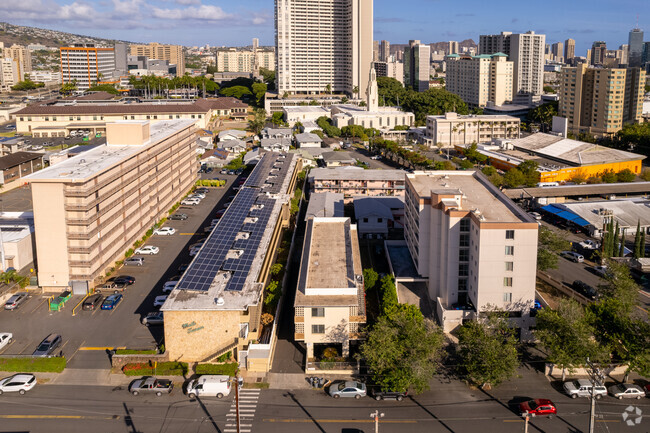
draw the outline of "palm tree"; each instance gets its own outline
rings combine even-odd
[[[331,84],[327,84],[325,87],[325,92],[329,94],[331,94],[332,88]]]
[[[359,87],[355,85],[353,88],[353,96],[354,94],[356,98],[358,98],[359,88]]]

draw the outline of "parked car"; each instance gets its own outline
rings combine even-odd
[[[168,293],[172,291],[176,286],[178,283],[178,281],[168,281],[163,285],[163,287],[162,289],[163,293]]]
[[[6,301],[5,305],[5,309],[8,310],[13,310],[19,307],[28,297],[28,293],[26,292],[21,292],[14,295],[13,295]]]
[[[370,393],[373,398],[378,401],[383,400],[389,399],[393,399],[398,401],[402,401],[406,397],[408,396],[408,392],[390,391],[385,391],[380,388],[371,388]]]
[[[563,257],[574,262],[579,263],[583,262],[585,257],[578,253],[571,251],[563,251],[559,254]]]
[[[547,399],[534,399],[519,404],[519,408],[522,415],[526,414],[530,414],[533,416],[549,416],[557,414],[557,410],[556,407],[552,401]]]
[[[162,325],[164,324],[164,319],[163,312],[157,311],[159,312],[151,312],[146,315],[142,320],[141,323],[147,327],[151,326]]]
[[[355,381],[336,381],[330,385],[329,390],[329,394],[334,398],[348,397],[352,397],[358,399],[367,395],[366,385],[363,383]]]
[[[370,159],[375,160],[379,160],[381,159],[381,155],[374,155],[370,157]]]
[[[0,381],[0,394],[7,392],[17,392],[22,395],[34,388],[36,384],[36,377],[32,374],[20,373],[5,378]]]
[[[595,300],[598,296],[596,289],[584,282],[580,280],[575,280],[572,284],[572,288],[579,293],[592,300]]]
[[[195,193],[207,194],[211,191],[207,188],[203,187],[195,189]]]
[[[564,383],[563,387],[565,391],[571,398],[584,397],[591,397],[592,393],[592,381],[585,379],[577,379],[579,380],[569,381]],[[607,391],[606,387],[601,384],[597,384],[594,388],[594,394],[597,399],[599,399],[607,395]]]
[[[181,264],[178,269],[178,272],[182,274],[183,273],[188,269],[189,265],[188,263],[183,263],[185,264]]]
[[[131,257],[124,260],[124,265],[137,266],[143,266],[145,258],[141,257]]]
[[[596,241],[589,239],[588,239],[579,243],[579,247],[580,246],[585,249],[596,249],[600,248],[600,244]]]
[[[123,284],[130,285],[134,284],[136,280],[135,277],[126,275],[122,275],[120,276],[116,276],[114,280],[116,284]]]
[[[161,295],[155,297],[153,305],[155,307],[159,307],[163,305],[165,302],[168,296],[169,295]]]
[[[32,356],[37,357],[50,357],[54,352],[62,343],[62,338],[59,334],[52,333],[45,338],[39,345],[35,351],[33,352]]]
[[[129,387],[129,390],[135,397],[141,393],[145,393],[154,394],[159,397],[165,394],[171,393],[173,389],[173,384],[171,380],[165,379],[160,379],[150,376],[145,376],[140,379],[133,381]]]
[[[154,230],[153,234],[156,235],[161,235],[166,236],[175,234],[176,230],[174,228],[170,227],[162,227],[155,230]]]
[[[205,232],[203,233],[211,233],[214,229],[216,226],[216,224],[212,224],[212,225],[204,227],[203,231]]]
[[[633,384],[623,383],[621,384],[614,385],[608,388],[610,394],[614,397],[619,399],[628,398],[632,398],[641,399],[646,394],[640,386]]]
[[[195,191],[195,192],[189,195],[188,194],[188,198],[198,198],[202,200],[207,196],[203,193],[202,193]]]
[[[136,249],[133,254],[148,255],[154,255],[159,253],[159,248],[155,246],[149,245],[148,246],[144,246]]]
[[[13,334],[11,333],[0,333],[0,350],[7,346],[12,342]]]
[[[187,198],[181,201],[181,205],[188,206],[194,206],[200,204],[200,199],[196,198]]]
[[[604,277],[607,275],[608,269],[606,265],[601,265],[599,266],[594,266],[592,269],[596,274],[602,277]]]
[[[85,299],[82,305],[82,309],[85,310],[95,310],[97,306],[101,304],[103,297],[101,294],[97,293],[92,295]]]
[[[542,218],[541,214],[540,214],[537,212],[528,212],[529,215],[536,220],[541,220]]]
[[[116,308],[118,304],[122,301],[124,295],[120,294],[114,294],[107,297],[106,298],[103,302],[101,306],[102,311],[103,310],[112,310]]]
[[[186,220],[188,217],[188,215],[184,213],[175,213],[177,214],[173,214],[168,217],[169,220]]]
[[[115,293],[117,293],[124,290],[126,286],[126,284],[118,284],[115,282],[115,278],[110,278],[112,279],[107,280],[99,289],[103,291],[112,291]]]

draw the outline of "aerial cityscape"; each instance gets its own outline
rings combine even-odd
[[[96,432],[340,433],[403,432],[650,432],[650,238],[650,49],[650,4],[640,0],[611,3],[514,3],[353,0],[111,0],[5,0],[0,5],[0,305],[0,431],[57,433]]]

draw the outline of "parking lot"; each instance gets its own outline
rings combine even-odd
[[[154,298],[162,294],[162,286],[173,276],[177,275],[179,266],[190,263],[188,246],[207,235],[202,228],[208,226],[216,213],[234,192],[232,186],[238,184],[239,176],[212,174],[203,175],[207,178],[218,177],[227,181],[226,188],[212,188],[199,205],[180,207],[175,213],[185,213],[189,217],[184,221],[168,220],[163,226],[175,228],[176,232],[170,236],[152,236],[145,245],[159,246],[160,252],[155,255],[147,255],[143,266],[124,266],[112,275],[129,275],[135,277],[135,283],[124,290],[124,298],[113,311],[98,310],[84,312],[80,305],[72,316],[72,309],[82,300],[83,296],[73,296],[60,312],[49,312],[48,307],[48,296],[34,293],[16,311],[0,310],[0,332],[13,332],[13,343],[1,351],[3,355],[27,355],[32,353],[40,341],[51,332],[61,334],[63,338],[62,350],[72,368],[109,368],[109,362],[105,350],[117,347],[124,347],[136,349],[154,348],[162,339],[162,327],[145,327],[139,322],[147,313],[158,310],[153,305]]]

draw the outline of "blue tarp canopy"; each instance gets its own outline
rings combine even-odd
[[[571,222],[577,225],[582,227],[586,227],[590,225],[588,221],[577,215],[572,212],[558,208],[552,205],[548,205],[544,207],[543,206],[542,210],[549,213],[553,214],[558,217]]]

